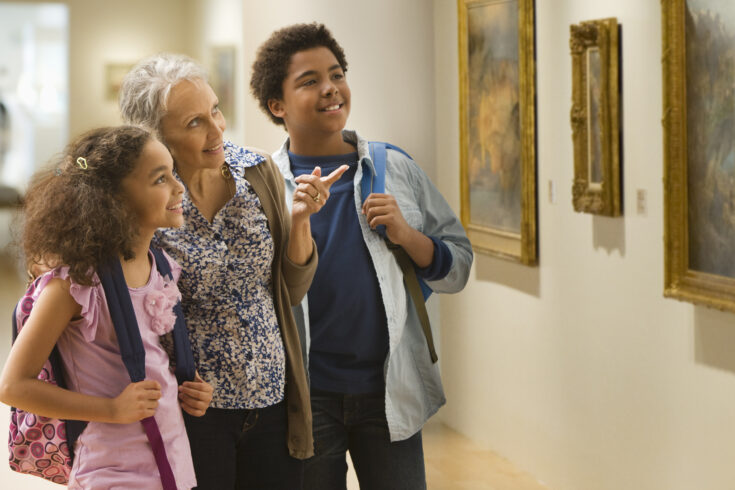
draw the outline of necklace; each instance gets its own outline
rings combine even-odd
[[[220,172],[225,181],[227,189],[228,196],[228,200],[235,196],[236,190],[236,186],[230,170],[227,164],[224,162],[220,168]]]

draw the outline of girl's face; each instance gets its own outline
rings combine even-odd
[[[167,103],[167,111],[161,121],[161,131],[164,139],[178,168],[187,171],[218,168],[225,162],[223,146],[223,133],[226,127],[225,119],[219,110],[217,97],[208,83],[202,80],[190,81],[185,80],[172,87]]]
[[[158,228],[167,227],[180,227],[183,223],[182,197],[185,187],[173,176],[173,160],[170,153],[163,144],[153,137],[145,145],[135,164],[133,171],[124,178],[121,183],[122,195],[125,201],[137,215],[141,234],[152,233]]]

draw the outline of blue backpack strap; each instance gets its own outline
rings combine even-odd
[[[179,384],[184,382],[193,380],[195,376],[195,364],[189,339],[182,307],[180,300],[173,307],[176,319],[172,333],[174,344],[175,366],[175,374]],[[151,246],[151,250],[154,256],[158,272],[163,276],[173,280],[173,276],[168,261],[161,250]]]
[[[376,230],[386,241],[388,247],[393,254],[404,276],[404,283],[411,297],[425,337],[432,362],[435,363],[438,359],[434,345],[428,314],[425,307],[425,302],[432,292],[431,288],[415,273],[415,265],[405,250],[401,247],[393,243],[387,238],[384,225],[378,225]],[[388,148],[399,152],[411,159],[410,155],[398,147],[382,142],[369,142],[371,160],[376,171],[374,176],[368,167],[364,165],[361,183],[362,203],[371,192],[378,193],[385,193],[385,185]]]
[[[385,142],[369,142],[369,148],[370,156],[374,166],[376,175],[373,176],[372,172],[367,165],[363,166],[363,173],[361,181],[361,202],[364,202],[367,197],[371,192],[380,193],[385,193],[385,185],[387,158],[387,148],[401,153],[413,161],[411,156],[405,151],[399,147]],[[425,302],[433,292],[423,279],[417,276],[418,282]],[[375,231],[385,238],[385,225],[378,225]]]
[[[387,158],[386,143],[378,142],[369,142],[370,155],[375,171],[374,175],[367,165],[363,167],[363,176],[361,182],[362,202],[364,202],[370,193],[385,193],[385,187],[386,164]],[[385,239],[385,225],[378,225],[375,230],[380,235]]]
[[[132,382],[139,382],[145,380],[145,352],[128,288],[119,260],[115,258],[100,270],[99,277],[106,296],[108,307],[119,345],[122,359]]]
[[[133,305],[119,260],[115,258],[99,270],[100,281],[105,291],[108,307],[117,337],[122,359],[132,382],[139,382],[145,380],[145,352]],[[140,421],[143,427],[152,449],[164,490],[176,490],[175,478],[167,456],[165,445],[155,418],[151,416]]]

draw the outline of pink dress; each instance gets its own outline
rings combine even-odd
[[[174,316],[169,308],[160,308],[160,304],[171,304],[179,294],[175,283],[180,273],[180,267],[167,255],[174,278],[173,282],[164,279],[153,264],[148,283],[142,287],[129,289],[146,354],[146,378],[159,381],[162,391],[155,417],[165,444],[167,455],[179,489],[189,489],[197,485],[188,440],[178,399],[178,387],[176,378],[169,368],[169,357],[159,343],[159,335],[173,327]],[[58,345],[67,375],[69,389],[89,395],[113,398],[120,394],[131,381],[122,361],[102,286],[98,282],[93,286],[82,286],[71,281],[70,294],[82,308],[82,318],[71,322],[58,340]],[[76,443],[74,462],[68,487],[72,489],[161,489],[162,485],[152,451],[140,422],[125,424],[90,422]],[[68,268],[64,267],[48,272],[39,286],[44,287],[52,277],[68,279]]]

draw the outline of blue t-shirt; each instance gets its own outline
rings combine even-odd
[[[323,208],[311,217],[312,234],[319,253],[318,267],[308,294],[311,341],[309,367],[312,389],[353,394],[378,392],[384,389],[384,366],[389,344],[386,315],[376,271],[364,240],[355,205],[354,179],[358,163],[358,153],[313,157],[301,156],[288,152],[294,177],[311,173],[316,166],[321,166],[322,175],[327,175],[345,163],[350,167],[330,189],[330,196]],[[416,274],[426,280],[438,280],[444,278],[451,268],[452,256],[448,246],[438,238],[429,236],[434,245],[433,262],[427,268],[416,268]]]
[[[363,238],[355,206],[353,182],[358,162],[357,152],[343,155],[312,157],[295,155],[289,152],[293,176],[311,173],[316,165],[321,167],[322,175],[326,175],[346,163],[350,167],[330,189],[330,196],[323,208],[311,217],[312,235],[316,243],[320,259],[308,296],[311,342],[309,358],[309,369],[312,389],[354,394],[384,391],[383,367],[388,351],[388,336],[386,316],[376,272]]]

